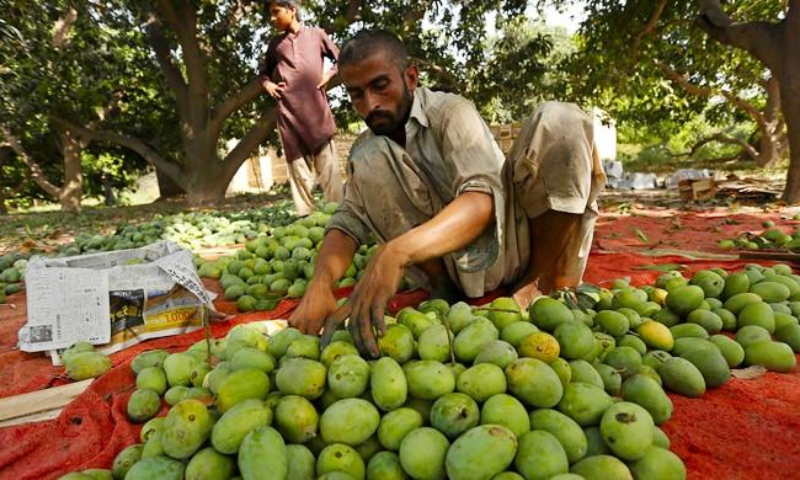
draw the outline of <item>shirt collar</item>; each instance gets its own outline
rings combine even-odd
[[[418,87],[415,91],[409,118],[414,119],[422,126],[426,128],[429,127],[429,121],[425,112],[425,108],[427,104],[427,89],[423,87]]]

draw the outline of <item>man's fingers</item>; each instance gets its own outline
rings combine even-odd
[[[364,317],[360,303],[357,298],[351,296],[350,302],[353,302],[353,306],[350,317],[348,328],[354,343],[359,351],[365,354],[366,352],[360,330],[360,325],[365,321],[369,321]]]
[[[366,350],[373,358],[378,356],[380,354],[375,338],[375,326],[377,326],[379,321],[378,319],[380,316],[382,323],[383,309],[379,304],[371,305],[369,321],[362,321],[359,327],[362,341]]]
[[[329,344],[335,332],[338,328],[351,314],[351,306],[347,303],[346,303],[330,315],[327,319],[324,326],[321,342],[321,347],[324,348]]]
[[[378,303],[380,304],[374,304],[372,308],[372,314],[373,324],[377,333],[381,338],[386,332],[386,327],[384,318],[384,314],[385,310],[383,302]]]

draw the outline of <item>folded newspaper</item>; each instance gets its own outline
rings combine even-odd
[[[53,354],[57,350],[66,348],[79,341],[85,341],[101,346],[98,350],[104,353],[116,352],[148,339],[186,333],[203,327],[203,317],[213,310],[212,301],[214,294],[206,291],[194,265],[192,253],[169,241],[163,241],[141,248],[60,258],[35,257],[30,260],[26,274],[28,322],[19,332],[19,348],[27,352],[50,351],[55,363],[59,356]]]

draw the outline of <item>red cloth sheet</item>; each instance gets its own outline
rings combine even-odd
[[[675,406],[674,417],[663,427],[672,441],[672,448],[686,463],[691,480],[730,480],[760,478],[796,478],[800,455],[800,368],[788,374],[770,374],[748,381],[735,379],[697,400],[671,395]],[[129,444],[137,442],[140,426],[127,422],[125,406],[134,384],[129,362],[141,351],[159,348],[182,350],[203,338],[203,331],[150,341],[111,356],[114,367],[66,407],[56,420],[0,429],[0,480],[55,479],[68,472],[91,468],[109,468],[116,454]],[[720,252],[715,245],[719,239],[733,237],[741,230],[760,231],[762,220],[778,216],[733,215],[739,225],[724,224],[725,217],[684,214],[677,216],[656,214],[652,216],[602,218],[598,225],[596,244],[600,251],[593,252],[585,277],[586,282],[600,283],[628,276],[635,285],[651,284],[661,272],[636,269],[641,266],[659,263],[685,264],[688,275],[700,269],[720,266],[728,270],[736,270],[749,262],[691,261],[679,256],[653,257],[636,253],[652,246]],[[25,321],[25,295],[21,293],[9,297],[8,301],[17,307],[0,306],[0,398],[41,389],[68,382],[62,376],[63,369],[52,367],[48,359],[14,350],[16,333]],[[213,325],[213,336],[220,337],[236,324],[257,320],[287,318],[296,305],[296,301],[283,301],[276,311],[244,314]],[[409,292],[397,296],[390,305],[394,311],[406,305],[414,305],[427,298],[423,292]],[[235,313],[235,307],[231,302],[217,301],[220,311]],[[636,234],[634,228],[640,229],[651,242],[645,246]],[[219,291],[217,282],[207,282],[209,289]]]

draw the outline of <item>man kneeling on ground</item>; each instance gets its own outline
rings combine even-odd
[[[459,293],[475,299],[501,286],[510,287],[520,305],[527,305],[536,295],[578,285],[585,270],[597,215],[596,197],[606,181],[594,142],[592,120],[575,104],[543,102],[527,118],[507,160],[473,104],[459,95],[432,91],[419,85],[419,69],[409,62],[403,43],[387,31],[371,30],[360,32],[342,47],[338,67],[354,108],[370,128],[355,141],[350,154],[345,200],[329,222],[309,289],[288,323],[306,333],[319,334],[324,325],[325,341],[347,318],[350,332],[359,349],[374,356],[379,354],[374,336],[385,333],[384,310],[405,274],[428,285],[434,297],[452,298]],[[334,284],[344,275],[358,248],[371,235],[381,243],[345,306],[339,308],[333,294]]]

